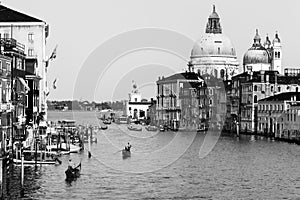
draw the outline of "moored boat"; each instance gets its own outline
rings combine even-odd
[[[82,149],[82,147],[76,145],[70,144],[67,145],[66,143],[60,143],[62,144],[47,145],[46,147],[47,151],[59,151],[63,154],[75,153],[79,153]]]
[[[144,128],[148,131],[156,131],[159,129],[155,126],[149,126],[151,125],[147,126]]]
[[[128,128],[129,130],[134,131],[142,131],[142,127],[140,127],[129,125]]]
[[[165,131],[165,127],[162,125],[161,124],[159,128],[160,132],[164,132]]]
[[[104,130],[105,130],[109,127],[107,125],[103,124],[102,126],[101,124],[101,129]]]
[[[57,163],[57,161],[55,160],[41,160],[43,161],[39,160],[35,161],[36,160],[24,160],[23,164],[26,165],[33,165],[37,164],[42,165],[53,165]],[[19,165],[21,165],[21,160],[19,159],[13,159],[14,164]]]
[[[111,124],[111,120],[110,119],[106,119],[102,122],[105,124]]]

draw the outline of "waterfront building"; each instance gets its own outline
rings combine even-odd
[[[208,127],[208,125],[215,126],[220,126],[224,120],[226,108],[226,95],[223,80],[207,74],[202,76],[193,72],[184,72],[171,75],[172,76],[159,78],[157,82],[157,117],[158,124],[167,126],[173,129],[183,128],[184,129],[203,129]]]
[[[266,39],[263,46],[261,42],[261,38],[258,32],[258,29],[256,29],[256,33],[254,39],[253,38],[254,41],[252,47],[248,49],[243,58],[243,72],[252,71],[258,71],[262,70],[266,71],[270,70],[271,71],[277,71],[280,73],[278,74],[283,74],[282,63],[282,48],[281,41],[278,35],[278,33],[275,34],[275,38],[273,39],[272,44],[267,34]]]
[[[213,11],[209,17],[206,27],[205,33],[195,44],[191,52],[191,59],[189,63],[189,71],[193,71],[201,75],[208,74],[215,76],[216,78],[220,78],[224,80],[230,80],[232,76],[238,74],[239,70],[239,66],[235,49],[230,39],[223,32],[220,22],[220,18],[215,9],[215,6],[213,6]]]
[[[265,135],[269,135],[273,136],[277,138],[294,139],[300,137],[300,92],[288,92],[287,93],[283,93],[266,98],[262,99],[258,102],[258,133]]]
[[[1,118],[0,119],[1,124],[0,141],[1,139],[0,146],[0,157],[2,158],[6,156],[6,155],[9,151],[8,146],[9,148],[9,139],[12,131],[11,128],[12,109],[11,92],[11,64],[12,58],[9,57],[2,54],[0,54],[0,78],[1,76],[0,83],[0,103],[1,101],[0,110],[0,114]]]
[[[26,99],[26,125],[28,125],[32,126],[37,123],[39,102],[39,86],[41,78],[36,72],[37,60],[36,58],[26,58],[25,63],[25,68],[26,75],[25,73],[26,82],[29,88],[29,91],[27,92]]]
[[[39,87],[39,101],[38,112],[40,113],[46,118],[47,107],[46,102],[46,90],[47,84],[46,75],[47,71],[46,66],[47,61],[46,54],[46,39],[49,34],[49,26],[44,21],[17,11],[7,7],[3,5],[0,5],[1,12],[0,13],[0,34],[1,38],[9,39],[13,38],[20,43],[24,44],[24,51],[27,59],[36,59],[36,72],[38,76],[42,78]]]
[[[138,90],[137,88],[137,84],[133,81],[132,90],[130,94],[129,92],[129,98],[127,102],[126,103],[126,113],[127,117],[131,118],[136,120],[147,119],[147,115],[149,107],[151,104],[152,103],[146,100],[147,99],[142,99],[142,95],[141,94]]]
[[[157,113],[156,119],[157,118],[158,125],[165,125],[173,129],[178,129],[181,125],[181,127],[192,126],[192,116],[195,116],[197,111],[197,99],[194,91],[195,87],[192,86],[192,84],[203,83],[203,79],[201,79],[199,75],[193,72],[184,72],[180,73],[174,74],[168,77],[159,77],[158,81],[156,82],[157,86],[157,105],[156,109]]]
[[[258,101],[262,99],[266,98],[285,92],[298,92],[300,87],[300,81],[298,77],[289,77],[280,75],[277,71],[252,71],[248,72],[245,72],[232,78],[231,106],[232,104],[231,113],[232,115],[239,116],[239,125],[241,131],[246,132],[256,133],[258,129],[258,119],[257,117]]]

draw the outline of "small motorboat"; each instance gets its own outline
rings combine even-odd
[[[65,171],[66,177],[66,181],[71,181],[77,179],[80,175],[81,167],[81,163],[79,163],[79,165],[77,167],[73,168],[67,167],[69,168]]]
[[[123,149],[122,151],[122,155],[123,159],[130,157],[131,157],[131,151]]]
[[[142,131],[142,127],[140,127],[129,125],[128,128],[129,130],[134,131]]]
[[[151,125],[147,126],[144,128],[148,131],[156,131],[159,129],[155,126],[149,126]]]
[[[105,130],[109,127],[107,125],[103,124],[102,123],[101,128],[103,130]]]
[[[161,124],[159,128],[160,132],[164,132],[165,131],[165,127],[162,125]]]
[[[105,124],[111,124],[111,120],[107,119],[106,119],[102,122]]]

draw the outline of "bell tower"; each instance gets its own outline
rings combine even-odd
[[[282,63],[282,48],[280,39],[277,32],[276,31],[275,37],[273,41],[272,56],[272,69],[279,72],[281,74],[283,74]]]

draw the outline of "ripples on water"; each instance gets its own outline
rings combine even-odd
[[[192,133],[178,134],[174,147],[171,152],[166,148],[176,138],[176,133],[169,132],[157,134],[145,131],[141,132],[128,132],[125,125],[121,126],[113,124],[105,131],[101,131],[97,134],[98,143],[92,144],[92,159],[87,159],[87,152],[62,156],[63,164],[58,166],[26,167],[25,172],[25,199],[295,199],[300,196],[300,146],[286,143],[272,141],[267,139],[244,136],[240,138],[228,137],[221,137],[213,150],[203,159],[199,159],[199,150],[204,138],[201,134],[196,135]],[[65,182],[65,171],[69,157],[78,162],[82,161],[82,174],[80,178],[70,184]],[[75,119],[81,123],[97,123],[93,113],[85,112],[77,112]],[[118,150],[122,148],[129,140],[133,145],[132,157],[124,160]],[[73,117],[71,112],[49,112],[49,120],[56,121],[60,119]],[[11,198],[16,198],[19,185],[18,177],[21,169],[15,167],[14,178],[14,186],[10,192]],[[165,148],[166,152],[155,153],[155,150]],[[184,145],[190,146],[181,157],[181,152],[185,150]],[[134,173],[144,171],[148,171],[144,173]],[[171,164],[167,165],[171,159]]]

